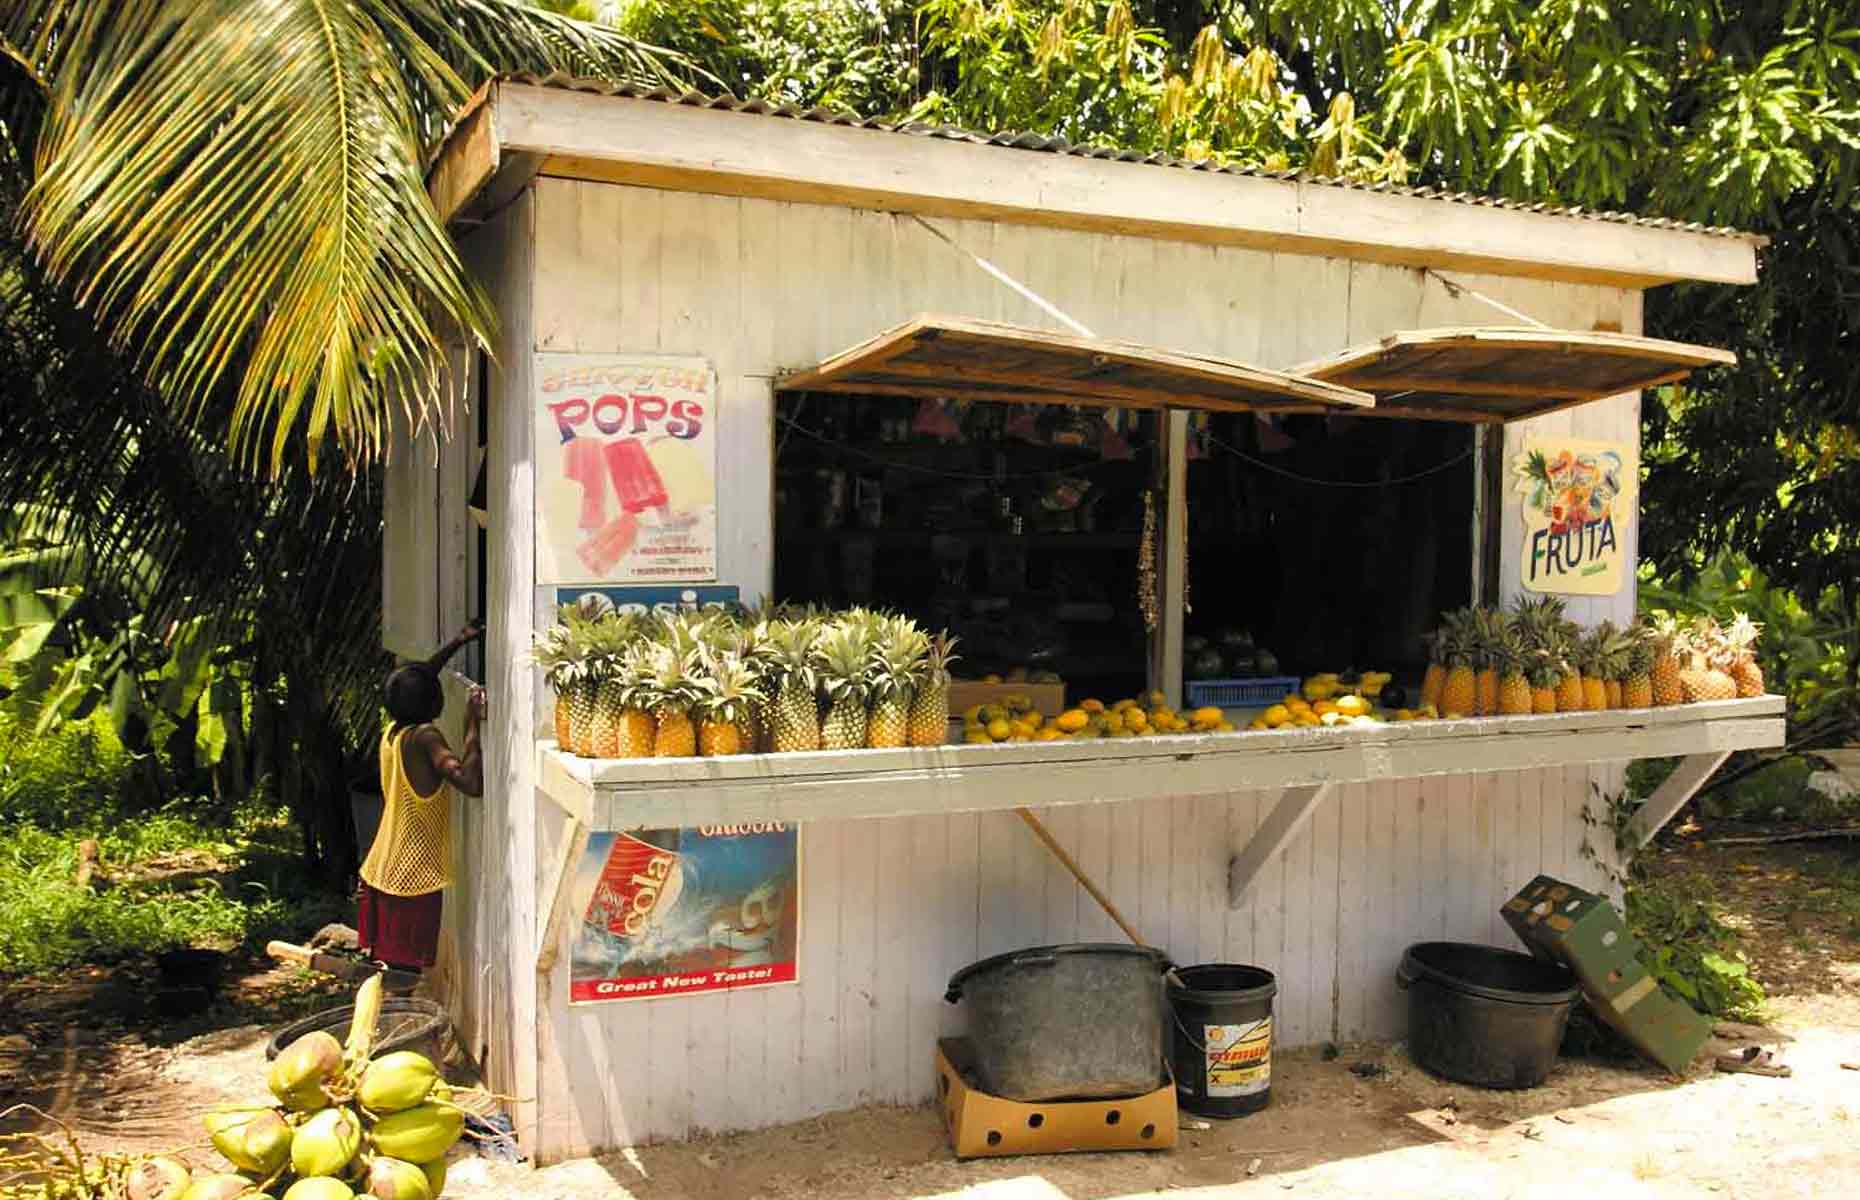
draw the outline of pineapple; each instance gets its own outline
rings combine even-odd
[[[570,659],[560,668],[559,673],[567,700],[567,739],[559,744],[571,753],[584,757],[594,757],[593,730],[597,696],[600,679],[592,659],[592,646],[597,637],[597,620],[575,606],[563,606],[564,653]],[[559,710],[556,717],[557,729],[561,729],[561,715]]]
[[[1764,695],[1766,690],[1763,672],[1755,656],[1755,645],[1761,633],[1761,626],[1742,613],[1735,613],[1732,624],[1725,636],[1732,658],[1730,673],[1735,683],[1738,697],[1746,698]]]
[[[592,756],[598,758],[621,758],[621,735],[626,685],[616,668],[606,663],[597,668],[593,718],[590,726],[589,739]]]
[[[1501,626],[1499,636],[1492,650],[1499,678],[1495,712],[1504,715],[1524,715],[1533,712],[1532,688],[1527,675],[1527,658],[1516,631],[1508,626]]]
[[[596,681],[593,713],[589,732],[592,755],[598,758],[623,758],[622,732],[628,687],[626,672],[627,650],[636,637],[636,621],[610,613],[593,623],[588,634],[588,663],[590,676]]]
[[[814,657],[814,647],[820,632],[819,622],[806,617],[772,622],[768,637],[769,668],[776,685],[769,716],[771,751],[782,753],[813,751],[821,748],[821,732],[816,692],[818,675]]]
[[[745,625],[739,636],[737,650],[749,672],[755,687],[746,697],[745,752],[764,753],[772,751],[771,702],[776,681],[770,640],[773,627],[771,620],[765,616],[760,616],[752,623]]]
[[[854,609],[827,627],[814,646],[815,663],[830,707],[821,725],[821,748],[827,750],[847,750],[865,748],[868,719],[866,704],[870,682],[870,656],[873,637],[871,614]]]
[[[1558,661],[1559,676],[1555,692],[1557,711],[1562,712],[1584,711],[1587,707],[1585,690],[1582,685],[1582,678],[1578,670],[1568,658]]]
[[[908,718],[907,742],[914,747],[942,745],[948,734],[949,713],[948,690],[950,682],[949,665],[956,661],[953,651],[957,639],[944,631],[929,640],[923,679],[913,696]]]
[[[1612,711],[1624,708],[1625,681],[1630,672],[1639,638],[1635,630],[1619,630],[1610,623],[1605,623],[1609,634],[1602,648],[1601,669],[1604,682],[1606,707]]]
[[[1447,673],[1445,658],[1446,629],[1443,618],[1443,626],[1428,633],[1423,640],[1428,659],[1428,664],[1421,688],[1421,701],[1424,706],[1433,706],[1438,710]]]
[[[572,606],[564,605],[558,623],[539,639],[533,651],[534,661],[543,669],[545,682],[554,694],[553,719],[555,740],[560,750],[573,752],[571,708],[582,667],[582,647],[576,630],[570,623],[574,610]]]
[[[702,692],[694,676],[698,666],[698,651],[688,626],[672,624],[667,627],[665,639],[652,644],[646,655],[647,672],[637,687],[641,704],[650,711],[655,722],[652,755],[656,757],[691,757],[697,754],[696,731],[690,711]]]
[[[1603,711],[1608,708],[1605,677],[1606,665],[1615,631],[1611,622],[1604,621],[1578,641],[1574,661],[1580,673],[1580,683],[1582,691],[1582,708],[1592,711]]]
[[[1725,633],[1715,620],[1701,615],[1694,622],[1687,639],[1692,651],[1689,667],[1679,673],[1680,686],[1686,702],[1695,702],[1734,699],[1737,695],[1737,685],[1729,671],[1738,653],[1730,645]]]
[[[1443,628],[1443,658],[1447,673],[1442,685],[1439,711],[1445,716],[1463,717],[1474,714],[1478,700],[1476,674],[1472,660],[1474,637],[1472,626],[1476,616],[1470,609],[1447,615]]]
[[[1514,604],[1513,623],[1524,652],[1533,664],[1531,675],[1534,689],[1539,678],[1554,670],[1556,677],[1553,683],[1555,707],[1553,711],[1575,711],[1581,708],[1583,699],[1580,678],[1569,666],[1577,627],[1565,618],[1565,603],[1552,595],[1527,599],[1520,597]],[[1533,712],[1546,711],[1534,699]]]
[[[1582,638],[1580,628],[1573,622],[1562,618],[1563,606],[1560,600],[1539,606],[1540,631],[1538,635],[1548,657],[1557,664],[1559,675],[1556,690],[1557,712],[1582,711],[1588,707],[1581,671]]]
[[[1680,672],[1688,664],[1685,638],[1676,621],[1669,613],[1655,620],[1648,639],[1652,655],[1649,670],[1653,706],[1674,706],[1685,700],[1680,682]]]
[[[896,748],[906,745],[909,729],[909,713],[916,691],[924,677],[929,647],[929,637],[908,617],[897,615],[876,620],[868,661],[872,703],[867,728],[866,746],[870,748]]]
[[[751,698],[759,695],[756,673],[747,660],[737,653],[725,651],[704,654],[698,682],[702,692],[698,707],[701,719],[698,731],[699,754],[706,757],[735,755],[751,748],[748,730]]]
[[[1504,613],[1489,609],[1473,609],[1471,624],[1474,639],[1473,652],[1477,673],[1475,678],[1476,710],[1479,715],[1495,715],[1499,712],[1500,670],[1499,658],[1507,624]]]
[[[618,745],[615,756],[622,758],[653,757],[657,730],[655,718],[646,706],[650,702],[645,689],[653,668],[650,659],[654,643],[642,637],[635,639],[627,649],[619,669],[618,701],[620,705],[618,716]]]
[[[1655,653],[1654,644],[1649,630],[1644,626],[1637,625],[1626,633],[1627,648],[1623,678],[1621,684],[1621,707],[1630,709],[1649,708],[1654,704],[1651,671]]]
[[[1531,659],[1527,674],[1530,685],[1531,705],[1530,711],[1534,714],[1550,714],[1558,711],[1557,690],[1564,673],[1557,661],[1546,652],[1537,651]]]

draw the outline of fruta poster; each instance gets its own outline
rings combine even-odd
[[[654,583],[713,580],[716,575],[716,377],[707,361],[693,356],[536,354],[535,413],[536,566],[540,583]]]
[[[1636,509],[1638,462],[1634,448],[1625,444],[1550,437],[1529,437],[1512,464],[1525,529],[1520,564],[1522,587],[1530,592],[1584,595],[1614,595],[1623,587]]]
[[[570,1001],[579,1004],[768,986],[796,981],[799,934],[799,838],[794,823],[759,822],[683,829],[594,833],[579,864],[571,898],[579,923],[572,933]]]

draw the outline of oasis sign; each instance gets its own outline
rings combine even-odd
[[[1552,437],[1529,437],[1512,463],[1525,528],[1520,560],[1521,584],[1526,591],[1541,593],[1611,596],[1620,590],[1625,576],[1636,508],[1638,460],[1632,445]]]

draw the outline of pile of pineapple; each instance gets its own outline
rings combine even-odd
[[[955,640],[946,633],[931,635],[906,616],[859,609],[830,613],[806,608],[755,612],[716,609],[646,616],[569,604],[533,651],[555,696],[554,722],[557,744],[569,753],[592,758],[681,757],[942,745],[949,729],[948,692]]]
[[[430,1060],[411,1051],[372,1055],[382,1000],[380,975],[362,983],[346,1042],[339,1044],[331,1033],[315,1030],[285,1048],[268,1070],[267,1085],[278,1103],[270,1105],[221,1105],[206,1112],[204,1123],[211,1142],[226,1163],[220,1172],[194,1172],[178,1158],[161,1154],[133,1162],[115,1194],[132,1200],[426,1200],[440,1198],[446,1183],[446,1154],[463,1132],[464,1112]]]
[[[1427,638],[1430,662],[1422,687],[1422,703],[1447,718],[1641,708],[1763,695],[1765,683],[1754,653],[1761,627],[1740,613],[1727,629],[1708,616],[1684,625],[1669,615],[1621,629],[1606,621],[1586,632],[1567,617],[1563,600],[1546,596],[1519,600],[1510,611],[1473,607],[1445,614],[1440,627]]]
[[[973,706],[963,713],[964,743],[1042,742],[1197,733],[1234,732],[1235,727],[1218,707],[1205,707],[1178,714],[1161,691],[1152,691],[1140,697],[1126,698],[1109,705],[1098,699],[1088,699],[1050,719],[1045,718],[1025,695],[1009,694],[1000,703]]]

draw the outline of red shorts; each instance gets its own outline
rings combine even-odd
[[[417,896],[404,897],[381,892],[362,881],[360,886],[357,927],[359,945],[372,957],[392,967],[415,970],[434,966],[441,921],[443,891],[435,891]]]

